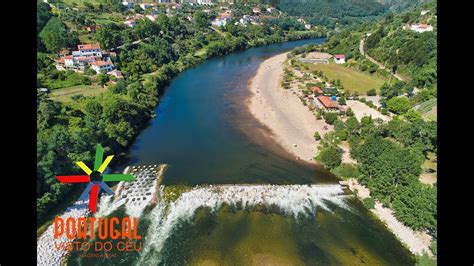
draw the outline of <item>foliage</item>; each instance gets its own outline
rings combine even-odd
[[[319,132],[315,132],[314,135],[313,134],[315,140],[317,141],[321,140],[321,137]]]
[[[410,101],[404,96],[400,96],[402,97],[394,97],[387,101],[387,108],[392,112],[398,114],[404,114],[411,108]]]
[[[367,197],[362,200],[363,205],[368,209],[374,209],[375,207],[375,200],[371,197]]]
[[[78,38],[76,32],[68,32],[66,27],[61,20],[53,16],[46,24],[43,28],[39,35],[43,44],[44,44],[47,50],[51,52],[56,52],[64,48],[73,46],[78,43]]]
[[[118,46],[122,44],[123,43],[121,30],[122,31],[123,30],[123,26],[119,26],[115,24],[111,23],[110,24],[106,24],[97,29],[96,33],[95,34],[95,38],[99,43],[103,49],[110,49]]]
[[[377,94],[376,95],[376,90],[375,89],[371,89],[367,91],[367,96],[376,96]]]
[[[421,255],[423,256],[417,256],[417,260],[416,265],[419,266],[436,266],[437,264],[436,260],[435,260],[431,258],[426,254]]]
[[[325,112],[323,115],[325,122],[331,125],[335,123],[334,122],[338,119],[338,117],[337,113],[333,112]]]
[[[329,169],[331,169],[335,168],[341,164],[342,156],[338,148],[333,146],[329,146],[322,149],[321,150],[316,158],[316,160],[320,161],[323,165]]]
[[[279,9],[288,13],[290,16],[303,17],[307,18],[308,22],[314,25],[319,24],[334,27],[337,22],[341,22],[345,24],[360,20],[362,18],[381,14],[384,10],[381,4],[371,0],[358,0],[349,2],[341,0],[330,1],[324,0],[311,0],[307,1],[299,0],[295,1],[285,0],[279,0],[277,6]]]
[[[332,171],[335,175],[345,180],[351,178],[358,178],[359,176],[359,172],[357,166],[353,164],[342,163],[337,167],[332,170]]]

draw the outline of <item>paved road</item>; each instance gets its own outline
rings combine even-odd
[[[379,68],[380,68],[388,72],[396,78],[401,81],[405,81],[404,80],[402,77],[395,73],[395,74],[393,73],[389,70],[381,63],[377,61],[368,55],[364,50],[364,39],[361,39],[360,41],[359,50],[361,54],[365,56],[368,60],[379,66]]]

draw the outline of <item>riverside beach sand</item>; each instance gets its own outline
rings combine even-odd
[[[332,131],[333,127],[328,125],[322,120],[317,120],[315,116],[300,100],[291,89],[284,89],[279,85],[283,75],[284,62],[287,57],[287,52],[272,57],[261,63],[256,74],[249,84],[250,96],[247,103],[251,113],[258,121],[271,130],[271,137],[286,150],[297,157],[310,163],[317,164],[312,158],[316,155],[318,142],[313,137],[314,132],[318,131],[322,136],[327,132]],[[401,223],[395,216],[392,210],[384,207],[378,201],[374,209],[370,211],[381,220],[413,254],[421,255],[425,252],[432,257],[430,249],[431,237],[425,232],[416,232]],[[341,183],[347,183],[349,188],[361,199],[369,197],[370,191],[365,187],[359,184],[354,178],[348,181],[341,181]],[[346,152],[342,160],[346,163],[356,163],[349,156],[347,147],[341,147]],[[323,130],[323,126],[328,126],[328,130]]]
[[[322,136],[331,130],[331,125],[326,131],[322,128],[327,125],[323,120],[317,120],[313,112],[309,110],[293,92],[291,89],[283,89],[280,84],[283,74],[284,62],[287,58],[287,53],[283,53],[267,59],[261,63],[254,77],[249,83],[250,94],[247,105],[252,115],[262,124],[271,130],[272,133],[270,137],[287,151],[296,157],[311,164],[317,164],[313,158],[317,152],[318,142],[314,139],[313,135],[317,130]]]

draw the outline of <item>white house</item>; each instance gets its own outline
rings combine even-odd
[[[134,20],[126,20],[125,22],[124,20],[124,25],[128,26],[129,27],[135,27],[136,25],[136,21]]]
[[[230,11],[224,11],[215,19],[211,22],[211,24],[218,27],[223,26],[225,26],[232,18],[232,12]]]
[[[64,56],[63,59],[64,66],[67,68],[73,68],[74,66],[74,57],[72,56]]]
[[[421,16],[423,16],[431,11],[429,10],[423,10],[420,12]]]
[[[345,55],[343,54],[336,54],[338,55],[334,55],[334,60],[336,64],[344,64],[345,62]]]
[[[145,10],[150,7],[152,7],[152,5],[148,3],[142,3],[138,5],[143,9],[144,10]]]
[[[78,45],[78,49],[77,51],[73,51],[73,56],[91,56],[102,57],[102,54],[101,49],[99,44],[84,44],[82,45]]]
[[[420,33],[429,31],[433,31],[433,27],[431,25],[423,24],[414,24],[409,26],[410,30]]]
[[[98,74],[102,72],[103,71],[108,72],[113,70],[114,68],[112,61],[108,61],[98,60],[99,61],[91,62],[90,64],[92,69],[98,73]]]
[[[310,24],[306,24],[304,25],[305,29],[309,30],[310,28],[311,30],[311,25]]]
[[[129,9],[132,8],[133,8],[133,3],[128,1],[124,1],[123,0],[122,5]]]
[[[106,73],[109,75],[111,75],[117,78],[118,79],[122,79],[124,78],[121,72],[122,71],[117,70],[113,70]]]
[[[271,13],[277,9],[273,7],[270,7],[266,8],[266,9],[268,13]]]
[[[157,18],[157,17],[158,16],[149,14],[145,16],[147,17],[146,18],[150,19],[149,20],[154,22]]]
[[[228,18],[218,18],[214,19],[211,23],[213,25],[218,27],[223,26],[224,26],[231,20]]]

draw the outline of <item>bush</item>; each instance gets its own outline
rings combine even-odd
[[[325,122],[331,125],[335,124],[334,123],[338,118],[338,117],[337,113],[331,112],[327,112],[323,114],[323,115]]]
[[[424,256],[417,256],[417,260],[416,265],[419,266],[436,266],[437,264],[437,262],[433,259],[431,259],[426,253],[422,255]]]
[[[338,139],[338,140],[342,140],[343,141],[347,140],[348,135],[347,130],[343,129],[335,131],[335,134]]]
[[[341,164],[342,155],[341,154],[338,148],[333,146],[329,146],[329,147],[324,148],[321,150],[316,158],[316,160],[320,161],[323,165],[329,169],[331,169],[335,168]]]
[[[373,198],[369,197],[364,199],[363,198],[362,202],[364,206],[368,209],[374,209],[375,205],[375,200]]]
[[[322,118],[321,112],[318,110],[316,113],[316,118],[317,120],[321,120]]]
[[[407,97],[403,96],[401,97],[394,97],[387,101],[387,106],[390,111],[395,113],[398,114],[403,114],[407,112],[411,107],[410,102]]]
[[[346,105],[346,99],[344,97],[340,97],[338,100],[338,103],[341,105]]]
[[[333,173],[340,178],[345,180],[351,178],[358,178],[359,176],[359,172],[357,166],[353,164],[341,163],[339,166],[332,170]]]
[[[346,111],[346,116],[351,117],[353,117],[355,115],[352,109],[350,108],[349,107]]]
[[[314,135],[313,134],[315,140],[317,141],[321,140],[321,136],[320,136],[319,132],[315,132]]]
[[[376,96],[376,90],[375,89],[371,89],[367,91],[367,96]]]

